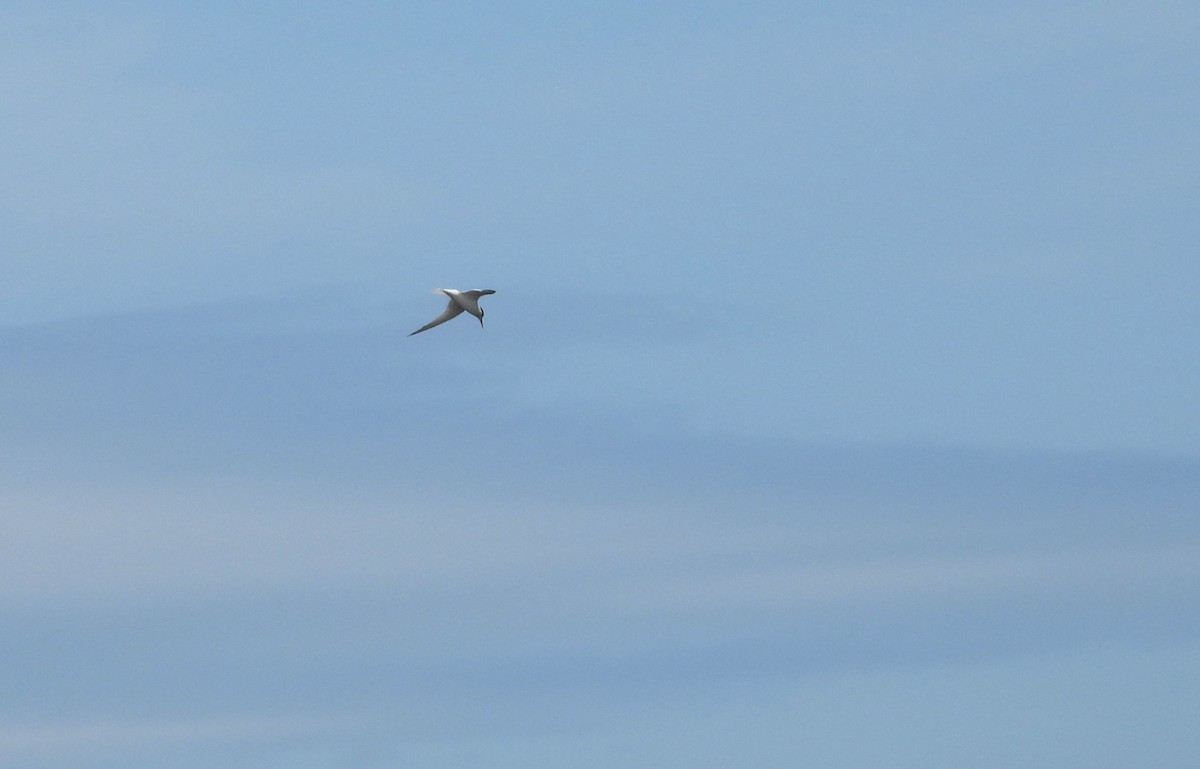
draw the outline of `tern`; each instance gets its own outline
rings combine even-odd
[[[497,293],[492,289],[473,289],[464,291],[444,289],[435,289],[434,293],[442,293],[449,297],[449,302],[443,313],[429,323],[408,335],[411,336],[420,333],[452,319],[465,311],[477,317],[483,328],[484,310],[479,304],[479,300],[483,296]]]

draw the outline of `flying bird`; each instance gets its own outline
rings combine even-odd
[[[436,289],[434,293],[442,293],[449,297],[449,302],[443,313],[426,325],[408,335],[410,336],[420,333],[452,319],[465,311],[478,318],[483,327],[484,310],[479,306],[479,299],[483,296],[497,293],[492,289],[474,289],[463,291],[452,289]]]

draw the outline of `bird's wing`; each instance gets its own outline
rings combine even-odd
[[[452,297],[443,313],[429,323],[408,335],[411,336],[420,333],[443,323],[455,317],[464,311]]]

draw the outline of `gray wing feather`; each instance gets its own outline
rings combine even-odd
[[[458,305],[452,297],[443,313],[429,323],[413,332],[407,336],[411,336],[420,333],[443,323],[455,317],[463,312],[463,308]]]

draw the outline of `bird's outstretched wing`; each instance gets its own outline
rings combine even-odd
[[[443,323],[455,317],[464,311],[452,297],[443,313],[429,323],[413,332],[407,336],[411,336],[420,333]]]

